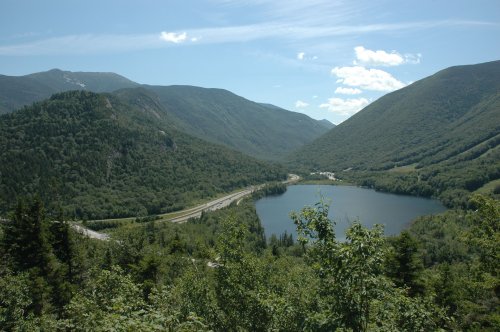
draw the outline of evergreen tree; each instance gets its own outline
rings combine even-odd
[[[389,260],[389,273],[397,287],[407,287],[409,290],[409,295],[413,296],[417,294],[422,294],[424,290],[424,286],[422,280],[420,279],[420,275],[423,270],[423,260],[418,249],[418,244],[414,237],[407,231],[403,231],[400,236],[397,237],[393,244],[394,250]]]
[[[10,259],[14,269],[24,271],[34,268],[38,268],[44,270],[49,260],[50,252],[49,234],[47,224],[44,218],[44,214],[42,204],[39,198],[36,197],[31,207],[27,207],[24,201],[20,200],[18,203],[14,214],[12,220],[8,221],[4,231],[4,237],[3,246]]]
[[[23,201],[19,201],[15,212],[12,219],[5,228],[5,232],[3,245],[10,259],[10,263],[14,271],[27,271],[29,278],[30,293],[32,297],[32,308],[38,315],[50,307],[52,289],[49,280],[56,284],[60,281],[57,277],[57,261],[54,257],[50,243],[50,235],[48,222],[45,217],[43,205],[40,199],[37,196],[29,207]]]

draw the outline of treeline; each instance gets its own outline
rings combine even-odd
[[[380,225],[368,230],[356,222],[348,229],[346,242],[337,241],[334,225],[328,218],[328,207],[321,204],[292,214],[299,236],[296,240],[287,234],[266,241],[252,202],[248,199],[222,210],[203,214],[201,218],[184,224],[171,224],[154,220],[128,224],[109,230],[113,240],[99,241],[83,238],[71,230],[65,222],[49,222],[39,200],[19,205],[9,222],[2,224],[0,242],[2,265],[0,269],[0,325],[3,330],[100,331],[195,331],[422,331],[445,330],[496,331],[500,328],[498,295],[499,277],[500,203],[478,195],[470,204],[475,206],[475,211],[450,211],[443,215],[421,218],[399,236],[385,239]]]
[[[254,199],[258,199],[269,196],[275,196],[280,195],[285,193],[287,189],[287,185],[283,183],[279,182],[272,182],[274,183],[265,184],[264,186],[253,193],[252,196]]]
[[[500,150],[496,149],[478,159],[466,160],[450,160],[443,164],[432,165],[424,168],[405,171],[348,171],[336,173],[339,178],[366,187],[388,192],[426,197],[436,197],[448,207],[457,208],[468,208],[469,199],[472,193],[486,184],[500,178],[500,168],[497,163],[500,158]],[[495,196],[494,188],[488,195]]]

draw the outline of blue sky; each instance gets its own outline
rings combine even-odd
[[[164,85],[185,84],[226,89],[254,101],[270,103],[320,119],[325,118],[338,124],[381,96],[450,66],[500,60],[500,0],[345,1],[329,0],[275,0],[135,1],[77,0],[51,1],[0,0],[0,74],[20,75],[57,68],[74,71],[98,71],[115,72],[139,83]]]

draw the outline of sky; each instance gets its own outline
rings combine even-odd
[[[480,63],[500,59],[500,0],[399,0],[395,1],[281,0],[163,0],[108,0],[59,0],[0,0],[0,74],[17,76],[56,68],[73,71],[115,72],[139,83],[162,85],[182,84],[226,89],[253,101],[270,103],[292,111],[304,113],[316,119],[327,119],[337,125],[384,95],[450,66]]]

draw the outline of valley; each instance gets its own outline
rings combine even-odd
[[[411,331],[493,331],[498,330],[499,286],[500,156],[500,60],[486,63],[448,68],[381,97],[337,126],[271,105],[251,101],[226,90],[182,85],[163,86],[139,84],[117,74],[53,70],[17,77],[0,75],[0,159],[0,273],[0,330],[51,331]]]

